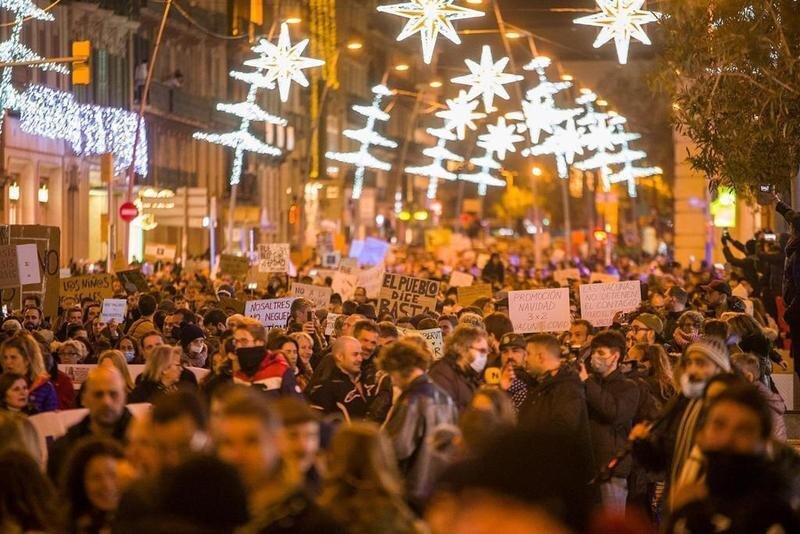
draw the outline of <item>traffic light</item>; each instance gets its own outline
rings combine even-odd
[[[89,63],[89,59],[91,54],[91,44],[89,40],[83,41],[72,41],[72,57],[78,59],[72,63],[72,85],[88,85],[91,81],[91,71]]]

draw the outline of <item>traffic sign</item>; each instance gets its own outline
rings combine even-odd
[[[126,222],[129,223],[136,218],[139,214],[138,208],[131,202],[125,202],[120,206],[119,211],[120,218]]]

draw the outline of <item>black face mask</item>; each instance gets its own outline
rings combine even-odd
[[[722,451],[703,451],[706,459],[706,482],[711,494],[717,496],[732,496],[745,494],[753,490],[764,478],[766,470],[766,462],[763,456],[755,454],[745,454]]]
[[[266,354],[265,347],[261,346],[255,346],[257,347],[237,348],[236,353],[240,368],[246,375],[251,376],[257,372]]]

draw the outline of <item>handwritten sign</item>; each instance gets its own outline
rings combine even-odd
[[[347,258],[342,258],[339,264],[339,271],[343,272],[347,274],[353,274],[358,268],[358,259],[349,257]]]
[[[569,285],[569,280],[580,280],[581,278],[579,270],[576,268],[565,269],[555,270],[553,273],[553,278],[560,286],[564,287]]]
[[[0,288],[8,288],[20,286],[20,277],[17,253],[15,245],[0,245]]]
[[[619,276],[615,274],[592,272],[590,276],[589,282],[592,283],[598,282],[605,283],[611,283],[619,281]]]
[[[335,268],[339,265],[341,258],[341,252],[336,251],[326,253],[321,256],[321,266],[329,268]]]
[[[144,254],[144,258],[147,260],[173,261],[175,259],[177,247],[174,245],[153,243],[145,245]]]
[[[357,275],[351,274],[347,274],[341,271],[337,271],[333,276],[331,288],[334,292],[339,294],[343,301],[352,299],[354,295],[358,279]]]
[[[120,324],[124,322],[127,309],[127,299],[103,299],[101,317],[102,321],[107,323],[113,320]]]
[[[357,287],[364,287],[368,299],[378,299],[382,285],[384,271],[385,267],[381,264],[366,270],[363,270],[357,273]]]
[[[234,278],[241,278],[247,275],[250,267],[249,260],[246,256],[240,256],[225,254],[221,254],[218,269],[219,274],[228,275]]]
[[[608,326],[612,324],[614,315],[618,312],[627,312],[637,309],[641,302],[640,281],[626,281],[622,282],[591,284],[585,284],[580,286],[581,317],[597,327]]]
[[[20,309],[23,295],[38,295],[43,299],[44,315],[53,321],[58,312],[59,297],[60,235],[60,228],[52,226],[30,225],[0,225],[0,245],[35,245],[37,253],[37,261],[40,268],[40,282],[25,284],[21,283],[2,292],[2,303],[14,309]],[[18,263],[17,269],[21,270]]]
[[[130,270],[117,272],[116,275],[127,294],[133,294],[137,292],[141,292],[143,293],[148,291],[149,287],[147,282],[140,270],[136,269],[134,270]]]
[[[449,287],[466,287],[471,286],[475,278],[470,274],[459,271],[453,271],[450,276]]]
[[[358,261],[363,265],[376,265],[382,263],[390,247],[389,243],[383,240],[371,237],[367,237],[361,250],[358,256]]]
[[[112,298],[114,295],[113,285],[114,275],[110,274],[93,274],[60,279],[61,286],[60,297],[62,300],[66,298],[71,297],[79,302],[84,298],[89,298],[95,301],[100,301],[107,298]]]
[[[290,266],[290,247],[288,243],[282,243],[280,244],[260,244],[258,247],[258,271],[264,273],[288,273]]]
[[[434,329],[419,330],[418,333],[424,337],[430,348],[434,356],[434,361],[441,359],[443,355],[444,346],[443,335],[441,328],[432,328]]]
[[[353,258],[358,258],[364,246],[364,240],[353,240],[350,245],[349,251],[348,253],[348,257]]]
[[[457,288],[457,300],[458,304],[465,307],[470,306],[480,299],[485,297],[492,298],[492,289],[490,284],[476,284],[471,286],[463,286]]]
[[[266,328],[282,327],[286,326],[290,315],[290,307],[295,298],[282,298],[278,299],[270,299],[247,301],[245,304],[245,316],[258,319]]]
[[[23,245],[16,245],[16,250],[19,275],[19,281],[22,285],[33,284],[37,284],[41,283],[40,265],[38,260],[37,247],[35,244],[25,244]]]
[[[335,323],[337,319],[342,314],[328,313],[326,319],[324,335],[330,337],[334,335],[335,331]]]
[[[403,317],[411,317],[426,312],[434,311],[439,290],[439,282],[392,273],[384,273],[382,285],[379,295],[378,308],[381,312],[387,312],[396,318]]]
[[[561,332],[569,329],[571,323],[569,293],[568,288],[515,291],[508,292],[509,306],[509,315],[515,333]]]
[[[307,284],[295,283],[293,282],[291,286],[291,290],[290,294],[295,297],[301,297],[309,300],[314,303],[314,307],[317,309],[327,309],[333,290],[328,287],[324,287]]]

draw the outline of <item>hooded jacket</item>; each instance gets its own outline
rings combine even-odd
[[[454,402],[458,409],[462,411],[468,407],[476,390],[480,384],[480,376],[470,367],[463,369],[457,364],[457,355],[449,354],[435,362],[431,367],[429,373],[430,379],[446,392]]]

